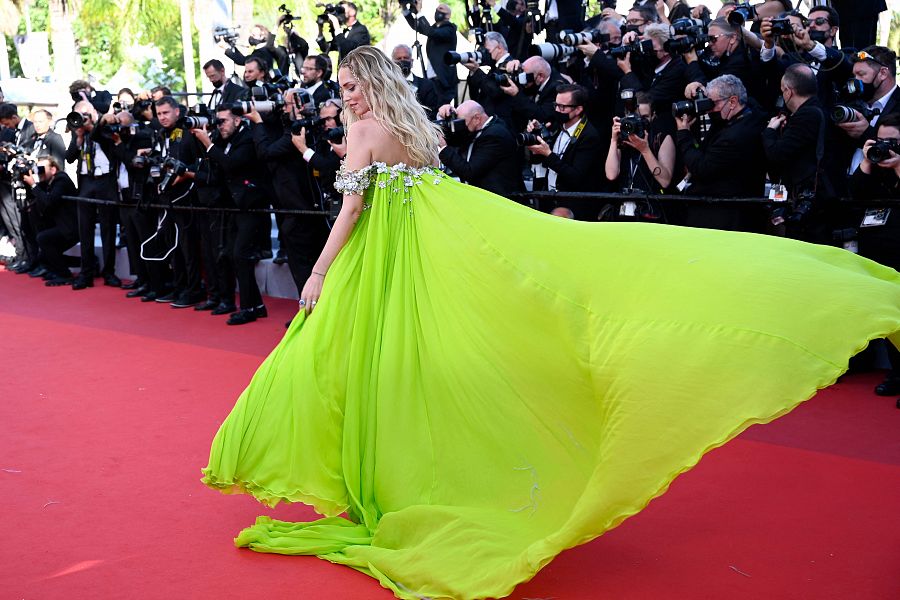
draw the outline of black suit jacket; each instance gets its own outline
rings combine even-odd
[[[622,75],[618,89],[632,89],[642,91],[649,91],[652,101],[652,105],[657,114],[669,113],[673,102],[683,99],[686,83],[686,65],[681,57],[675,56],[657,76],[653,68],[636,65],[630,73]]]
[[[557,86],[567,82],[554,70],[543,89],[538,91],[537,96],[526,95],[522,90],[512,98],[512,125],[515,130],[520,131],[524,129],[528,121],[535,119],[542,123],[549,121],[555,111],[556,91]]]
[[[252,124],[252,135],[256,150],[256,156],[260,162],[267,163],[271,168],[273,186],[278,207],[309,210],[315,207],[318,199],[312,194],[312,177],[306,162],[292,142],[290,130],[285,130],[278,135],[261,124]]]
[[[529,51],[533,38],[533,34],[527,32],[526,29],[527,20],[525,14],[518,17],[507,11],[505,8],[501,7],[497,13],[499,23],[497,28],[508,42],[509,51],[512,57],[521,61],[527,59],[529,55]]]
[[[287,74],[289,67],[289,54],[284,46],[275,46],[275,35],[270,33],[266,44],[255,48],[251,53],[250,57],[260,58],[265,61],[267,71],[271,69],[277,69],[283,74]],[[244,56],[238,49],[233,47],[225,50],[225,55],[238,65],[244,65],[248,57]],[[305,40],[300,39],[305,45]],[[308,52],[308,43],[306,47]]]
[[[32,150],[35,134],[33,123],[26,119],[22,119],[21,123],[21,128],[18,127],[9,129],[8,138],[2,141],[9,141],[21,147],[29,152]]]
[[[38,183],[32,190],[35,209],[45,221],[50,222],[56,227],[74,243],[78,238],[78,224],[76,202],[63,199],[63,196],[77,196],[77,191],[74,183],[65,172],[59,171],[51,181]]]
[[[781,131],[766,127],[761,135],[768,166],[768,171],[774,181],[781,180],[792,193],[792,197],[796,197],[797,190],[812,190],[815,184],[818,160],[816,154],[820,130],[824,135],[825,114],[817,97],[812,97],[803,104],[787,120]]]
[[[316,40],[322,52],[324,53],[335,51],[339,52],[339,62],[352,50],[360,46],[371,44],[371,38],[367,27],[357,21],[346,33],[342,32],[334,36],[330,42],[326,42],[324,36],[320,34]]]
[[[330,81],[325,80],[313,93],[313,99],[314,105],[318,108],[327,100],[333,98],[339,98],[340,96],[339,90],[335,89]]]
[[[207,152],[208,158],[220,166],[225,177],[225,184],[235,205],[240,208],[257,208],[266,206],[268,181],[263,165],[257,158],[251,127],[244,124],[227,140],[221,140],[210,147]],[[225,151],[229,144],[228,152]]]
[[[721,57],[719,65],[713,66],[701,59],[686,65],[686,82],[701,82],[704,86],[711,80],[719,76],[728,74],[735,75],[743,82],[750,96],[756,98],[761,97],[764,90],[762,83],[760,61],[758,52],[751,53],[742,40],[733,54]]]
[[[35,134],[31,141],[32,152],[37,156],[51,156],[57,160],[61,165],[65,162],[66,147],[63,139],[61,135],[51,130],[47,132],[44,136],[39,137]]]
[[[437,111],[441,104],[441,102],[433,83],[429,80],[412,74],[413,80],[410,84],[415,91],[418,102],[426,107],[429,118],[434,119]]]
[[[219,106],[226,106],[232,104],[237,101],[248,99],[249,89],[228,79],[218,91],[218,99],[214,105],[212,104],[213,96],[210,97],[210,108],[214,110]]]
[[[481,131],[477,138],[473,141],[471,157],[467,160],[468,145],[458,148],[447,146],[439,154],[440,160],[465,182],[500,195],[508,195],[513,192],[524,191],[524,185],[518,159],[518,149],[514,136],[500,119],[494,117]]]
[[[604,177],[593,177],[589,175],[602,165],[605,151],[603,139],[598,131],[590,122],[586,122],[584,127],[578,137],[570,141],[562,156],[552,153],[540,161],[549,169],[557,172],[556,187],[557,191],[599,191]],[[555,137],[553,141],[547,141],[552,150],[555,142]]]
[[[455,85],[457,81],[455,65],[447,65],[443,58],[447,51],[456,51],[457,33],[456,24],[446,21],[438,25],[430,25],[426,18],[420,15],[416,20],[412,14],[406,14],[405,18],[411,27],[428,38],[426,42],[426,54],[437,79],[443,87],[449,88]]]

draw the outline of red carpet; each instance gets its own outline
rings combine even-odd
[[[277,342],[296,303],[267,299],[271,317],[243,327],[225,327],[223,318],[123,299],[123,291],[100,287],[79,292],[46,288],[37,281],[0,270],[0,333],[4,357],[0,390],[0,522],[5,539],[0,550],[0,599],[118,599],[247,598],[338,600],[387,599],[393,597],[365,575],[313,558],[263,555],[233,548],[232,537],[260,513],[290,520],[314,518],[303,506],[282,506],[270,511],[247,497],[221,496],[198,483],[212,435],[266,352]],[[870,394],[879,374],[849,377],[772,425],[752,428],[740,438],[710,454],[639,515],[594,542],[566,552],[512,595],[518,599],[797,598],[884,599],[900,597],[900,414],[892,399]]]

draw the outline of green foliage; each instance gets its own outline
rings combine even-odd
[[[110,78],[123,62],[122,46],[123,38],[120,32],[121,27],[115,5],[103,0],[84,0],[81,10],[73,25],[73,31],[81,51],[80,55],[85,73],[95,74],[102,79]]]
[[[888,47],[896,50],[900,45],[900,12],[896,11],[892,11],[889,36],[888,41]]]

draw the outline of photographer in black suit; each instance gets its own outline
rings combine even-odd
[[[207,103],[208,107],[213,110],[222,105],[228,106],[239,100],[245,99],[247,93],[246,89],[230,80],[226,75],[224,66],[222,62],[216,59],[212,59],[203,65],[203,70],[206,77],[214,87],[214,89]]]
[[[33,232],[15,199],[9,172],[4,170],[0,178],[0,214],[9,234],[14,240],[17,260],[7,265],[8,269],[18,273],[28,272],[35,266],[33,262],[36,258],[37,250]],[[31,152],[34,136],[34,127],[30,121],[19,117],[16,104],[4,103],[0,105],[0,124],[7,131],[5,140],[27,152]],[[9,155],[12,151],[4,150]]]
[[[49,272],[45,276],[48,286],[71,285],[72,275],[63,257],[64,252],[78,243],[78,225],[76,208],[74,203],[62,197],[77,195],[76,186],[62,168],[62,164],[54,157],[47,155],[39,158],[37,162],[37,172],[24,178],[25,183],[31,186],[34,200],[32,208],[48,226],[38,233],[37,242],[40,248],[43,262]]]
[[[792,213],[777,209],[772,222],[775,226],[784,224],[786,234],[790,237],[816,243],[828,243],[831,239],[831,229],[826,222],[825,203],[835,198],[828,183],[819,171],[825,148],[826,117],[817,96],[816,76],[808,66],[798,63],[787,68],[781,82],[781,90],[786,109],[791,116],[781,114],[772,118],[763,132],[762,137],[770,179],[784,185],[795,209]]]
[[[326,100],[340,96],[339,90],[332,80],[327,79],[326,74],[329,68],[329,63],[327,57],[322,55],[313,55],[307,57],[303,62],[301,69],[301,82],[304,89],[311,94],[314,107],[319,108]]]
[[[455,65],[447,65],[443,59],[447,51],[456,51],[457,33],[457,26],[450,21],[451,9],[447,4],[442,3],[437,6],[434,17],[434,25],[429,24],[425,16],[414,16],[421,11],[421,0],[416,0],[413,8],[412,3],[404,5],[403,15],[410,26],[417,32],[427,37],[426,48],[430,69],[435,75],[429,79],[434,83],[441,104],[455,101],[457,96],[457,86],[458,82]]]
[[[687,114],[677,119],[676,143],[679,154],[690,175],[690,185],[685,193],[693,195],[728,198],[735,197],[761,197],[764,191],[766,164],[761,139],[762,130],[765,126],[764,115],[757,109],[750,106],[747,91],[740,79],[733,75],[723,75],[709,82],[707,86],[709,99],[714,103],[710,114],[714,125],[698,146],[690,129],[697,118]],[[738,208],[712,207],[693,204],[688,207],[686,225],[729,230],[761,231],[763,227],[762,218],[755,219]]]
[[[541,171],[536,171],[535,190],[545,189],[553,191],[599,191],[602,177],[588,175],[602,163],[603,139],[585,115],[585,105],[588,99],[587,91],[580,85],[565,84],[557,86],[552,121],[561,125],[553,139],[547,141],[538,136],[538,144],[527,147],[546,172],[546,181],[540,182]],[[561,200],[550,207],[567,206],[581,219],[593,216],[583,203],[568,204]],[[532,121],[529,125],[529,130],[535,132],[540,128],[540,122]]]
[[[523,62],[529,56],[528,52],[533,40],[532,24],[527,15],[527,6],[525,0],[507,0],[505,5],[496,9],[498,21],[495,25],[495,30],[502,34],[507,41],[512,57]],[[494,7],[497,0],[486,0],[489,6]]]
[[[482,106],[476,102],[470,100],[462,103],[455,111],[455,117],[464,120],[468,135],[463,136],[461,140],[448,140],[444,141],[439,154],[440,160],[465,182],[500,195],[504,195],[525,190],[518,158],[518,149],[514,136],[499,118],[487,115]],[[454,114],[452,107],[448,104],[441,107],[437,113],[440,119],[453,118]]]
[[[520,131],[529,121],[534,120],[545,122],[553,118],[556,112],[555,105],[557,94],[557,87],[566,82],[551,66],[545,59],[539,56],[532,56],[521,64],[521,68],[530,81],[520,87],[518,84],[499,87],[503,93],[511,97],[512,116],[510,123],[515,129]]]
[[[316,40],[322,52],[327,53],[333,51],[337,51],[339,55],[339,63],[352,50],[357,47],[371,44],[371,38],[367,27],[357,20],[357,6],[352,2],[343,1],[339,3],[333,11],[327,11],[327,18],[321,15],[317,20],[319,31]],[[333,39],[326,42],[323,29],[326,21]],[[335,21],[341,29],[341,33],[335,35]]]
[[[248,57],[258,57],[266,63],[266,70],[277,69],[283,74],[287,74],[290,67],[289,53],[286,47],[275,45],[276,36],[265,25],[255,24],[249,32],[248,43],[253,49],[249,56],[245,56],[235,46],[228,46],[225,50],[224,54],[237,65],[244,65]],[[296,34],[292,33],[291,42],[303,57],[308,53],[308,43]]]
[[[225,146],[213,144],[208,133],[202,129],[192,129],[191,133],[206,150],[208,158],[221,167],[226,179],[225,183],[234,206],[241,209],[262,208],[268,204],[269,175],[265,167],[257,158],[251,128],[241,116],[234,115],[229,109],[222,108],[216,112],[219,136],[225,142]],[[270,222],[267,214],[242,212],[235,215],[232,251],[239,288],[241,309],[229,318],[227,325],[239,325],[248,323],[267,316],[255,275],[257,256],[256,242],[261,228],[265,228]]]
[[[437,111],[441,103],[434,85],[431,80],[417,76],[412,71],[413,62],[412,57],[412,49],[407,45],[401,44],[394,47],[391,54],[392,61],[397,64],[406,79],[415,92],[417,101],[424,106],[427,110],[430,119],[434,119]]]
[[[61,135],[52,130],[53,122],[53,117],[51,113],[43,109],[37,109],[32,115],[32,122],[34,130],[34,136],[31,143],[32,151],[32,155],[37,157],[50,155],[57,159],[58,164],[63,164],[65,160],[66,146],[64,141]]]

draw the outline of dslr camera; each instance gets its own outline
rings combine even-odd
[[[486,65],[492,62],[490,55],[485,49],[478,49],[471,52],[461,52],[449,51],[444,54],[444,63],[448,65],[452,65],[469,62],[473,62],[478,65]]]
[[[700,115],[708,113],[713,109],[715,103],[705,95],[702,91],[699,90],[694,100],[689,100],[677,101],[672,104],[672,114],[677,119],[683,116],[687,115],[695,118]]]
[[[642,139],[647,133],[649,129],[649,123],[646,118],[638,114],[629,114],[620,119],[620,129],[618,139],[620,144],[628,140],[629,136],[632,134]]]
[[[610,49],[610,56],[617,59],[620,58],[624,58],[628,53],[632,53],[634,55],[649,55],[654,53],[653,44],[651,40],[639,40],[629,44]]]
[[[329,4],[316,3],[316,7],[323,9],[322,13],[316,17],[317,26],[322,27],[325,23],[329,22],[328,16],[333,15],[338,18],[339,22],[344,22],[346,18],[346,12],[345,7],[339,4]]]
[[[240,34],[239,31],[240,25],[236,25],[231,27],[221,26],[222,25],[214,27],[213,34],[214,43],[218,44],[223,41],[228,45],[233,48],[235,47]]]
[[[830,115],[833,122],[837,124],[844,123],[848,123],[857,121],[856,110],[860,113],[866,121],[872,121],[870,120],[881,113],[880,109],[870,109],[866,103],[862,100],[863,84],[860,80],[854,79],[849,79],[840,93],[845,101],[834,105]]]
[[[746,21],[751,21],[757,19],[758,15],[755,7],[751,6],[749,2],[741,2],[736,4],[734,9],[727,15],[727,22],[734,26],[742,27]]]
[[[530,45],[529,56],[540,56],[549,62],[560,61],[567,58],[573,54],[577,49],[573,46],[557,43],[541,43]]]
[[[674,20],[670,27],[670,39],[664,43],[664,49],[671,54],[684,54],[692,50],[699,50],[705,47],[709,39],[707,29],[703,22],[697,19],[685,18]]]
[[[790,36],[795,33],[792,24],[788,18],[779,18],[771,20],[771,31],[773,36],[780,37]]]
[[[880,139],[870,146],[866,153],[866,158],[874,163],[879,163],[891,158],[890,153],[900,154],[900,140],[894,139]]]

